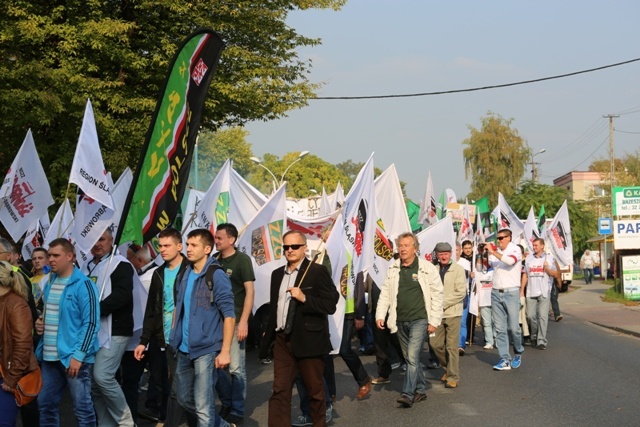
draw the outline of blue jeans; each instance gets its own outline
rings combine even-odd
[[[458,347],[464,349],[466,348],[466,343],[468,335],[467,324],[467,320],[469,312],[469,295],[466,295],[463,301],[463,311],[461,319],[460,332],[459,339],[459,343]]]
[[[77,427],[95,427],[97,423],[91,393],[92,372],[93,368],[92,364],[83,363],[80,368],[77,377],[72,379],[67,376],[66,368],[58,361],[53,362],[43,361],[41,367],[43,387],[37,399],[39,407],[41,427],[59,427],[59,405],[64,389],[68,386],[72,400],[74,413],[77,419]]]
[[[496,345],[501,358],[511,362],[511,356],[509,350],[509,339],[508,335],[510,330],[513,347],[516,354],[520,354],[524,352],[524,348],[522,344],[522,337],[519,324],[520,298],[520,288],[509,288],[500,293],[498,289],[492,289],[491,297],[492,301],[492,317],[495,329]]]
[[[13,393],[0,390],[0,427],[15,427],[19,408],[16,403]],[[0,384],[3,384],[4,382],[2,378],[0,378]]]
[[[92,393],[98,422],[101,427],[109,427],[124,426],[133,427],[134,423],[132,415],[124,395],[123,390],[115,377],[120,365],[130,337],[124,336],[111,336],[110,348],[103,347],[96,353],[93,374],[94,381],[92,387]]]
[[[424,372],[420,365],[420,356],[427,332],[428,324],[427,319],[420,319],[412,321],[406,322],[397,321],[398,332],[398,336],[403,354],[407,364],[407,368],[403,385],[402,394],[412,399],[415,393],[426,393],[426,381]]]
[[[492,311],[490,306],[486,307],[480,307],[480,313],[482,321],[483,331],[484,333],[485,343],[492,346],[494,345],[494,334],[492,322]]]
[[[215,358],[218,353],[212,353],[201,356],[193,360],[190,359],[188,354],[182,352],[178,352],[176,372],[174,381],[175,381],[178,403],[188,412],[195,413],[198,419],[198,427],[216,427],[218,426],[227,427],[228,423],[218,416],[215,410],[215,386],[218,374],[218,370],[215,367]]]
[[[231,408],[230,414],[241,417],[244,417],[244,411],[246,395],[246,351],[245,353],[246,339],[240,343],[237,338],[237,327],[231,344],[229,372],[231,379],[227,376],[225,370],[219,370],[218,375],[218,380],[216,384],[216,388],[222,405]]]
[[[593,280],[594,276],[594,272],[593,268],[585,268],[583,269],[584,275],[584,279],[586,284],[591,284]]]

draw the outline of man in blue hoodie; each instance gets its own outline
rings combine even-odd
[[[43,387],[38,397],[40,412],[40,426],[59,426],[59,404],[65,387],[69,386],[72,397],[73,409],[80,427],[96,426],[96,419],[91,394],[92,371],[96,353],[99,347],[98,338],[100,311],[97,288],[94,283],[74,266],[74,249],[70,242],[62,237],[51,241],[49,249],[50,265],[52,273],[44,288],[43,295],[44,311],[42,316],[36,323],[36,332],[44,337],[38,344],[36,354],[41,364]]]
[[[197,415],[199,427],[229,426],[215,411],[215,386],[217,379],[217,369],[229,366],[231,342],[235,332],[234,298],[232,293],[230,280],[215,259],[210,257],[214,244],[214,237],[208,229],[195,229],[187,235],[187,258],[191,263],[176,283],[174,322],[170,337],[170,345],[177,352],[176,385],[178,401],[186,410]],[[207,273],[208,269],[213,269],[213,282],[208,284]]]

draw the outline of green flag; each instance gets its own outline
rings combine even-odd
[[[542,236],[542,234],[543,230],[546,223],[546,217],[544,204],[543,203],[539,212],[537,224],[539,230]]]
[[[476,230],[481,230],[484,234],[484,229],[490,227],[490,211],[488,197],[486,196],[476,201],[475,205],[476,207],[476,211],[481,223],[476,225]]]
[[[442,219],[446,216],[447,212],[447,198],[446,191],[443,191],[440,198],[437,208],[437,213],[438,219]]]
[[[220,37],[213,30],[201,29],[190,35],[179,48],[170,66],[165,86],[161,92],[142,150],[139,163],[127,198],[116,237],[115,242],[132,241],[139,244],[147,242],[156,235],[175,221],[188,179],[193,151],[208,89],[219,60],[224,45]]]
[[[421,231],[421,224],[419,220],[420,210],[420,206],[407,198],[406,205],[407,212],[409,219],[412,232],[416,232]]]

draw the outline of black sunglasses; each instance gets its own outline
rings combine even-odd
[[[510,237],[508,236],[498,236],[497,239],[498,241],[502,241],[504,239]]]
[[[283,245],[283,249],[284,251],[288,251],[290,249],[297,250],[302,247],[306,245],[304,244],[294,244],[290,245]]]

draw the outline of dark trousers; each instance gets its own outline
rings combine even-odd
[[[159,413],[161,419],[166,419],[167,403],[170,392],[166,351],[163,351],[156,338],[152,338],[149,343],[148,349],[145,353],[145,359],[148,363],[149,375],[149,379],[147,397],[145,404],[146,408],[154,412]]]
[[[558,301],[559,290],[555,283],[552,285],[550,299],[552,310],[554,314],[554,318],[556,318],[561,315],[560,309]]]
[[[134,422],[137,423],[138,409],[138,399],[139,383],[144,371],[144,367],[146,362],[144,359],[139,361],[135,359],[133,351],[125,351],[121,361],[122,375],[122,381],[121,386],[128,406],[131,412]]]
[[[392,371],[391,363],[392,358],[390,353],[395,352],[402,363],[403,358],[398,339],[396,334],[391,334],[388,328],[380,329],[374,326],[373,335],[377,368],[379,377],[389,378]],[[380,290],[377,285],[373,285],[371,290],[372,306],[372,313],[376,313],[378,301],[380,296]]]
[[[363,386],[369,382],[369,376],[362,363],[357,353],[353,349],[351,345],[351,340],[355,333],[355,319],[353,314],[347,314],[344,319],[343,328],[343,332],[339,355],[350,370],[359,387]]]
[[[323,371],[323,356],[304,358],[296,358],[293,354],[292,345],[283,332],[277,332],[274,349],[274,377],[272,389],[272,395],[269,400],[268,423],[269,427],[279,427],[291,425],[291,411],[292,389],[296,376],[299,372],[305,385],[309,401],[310,411],[314,427],[322,427],[326,426],[325,414],[326,410],[324,386],[322,377]]]

